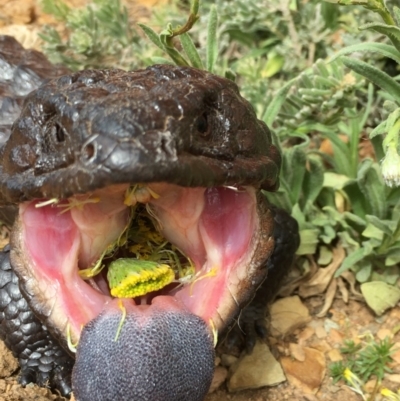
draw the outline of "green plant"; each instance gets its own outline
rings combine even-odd
[[[376,378],[376,385],[371,396],[368,400],[373,400],[378,389],[386,373],[393,372],[389,366],[393,361],[392,355],[394,352],[394,342],[387,337],[377,342],[372,337],[366,342],[362,344],[357,344],[353,341],[346,341],[344,346],[340,350],[344,357],[344,360],[330,364],[330,374],[335,383],[342,380],[348,384],[352,390],[360,394],[366,401],[364,386],[365,383],[372,378]]]
[[[129,20],[126,8],[121,6],[120,1],[96,0],[85,8],[72,9],[60,0],[42,0],[42,7],[45,12],[53,15],[65,25],[65,32],[60,32],[49,26],[40,34],[45,43],[44,49],[53,63],[61,63],[74,70],[86,68],[102,68],[112,65],[130,69],[143,65],[143,61],[146,57],[145,45]]]
[[[359,30],[368,30],[378,32],[388,37],[392,43],[391,45],[382,43],[369,42],[342,49],[335,57],[341,57],[345,65],[354,71],[365,77],[382,89],[388,98],[386,107],[392,109],[389,117],[383,121],[369,134],[372,139],[377,135],[385,135],[383,142],[384,158],[381,164],[383,177],[388,186],[400,186],[400,157],[399,153],[400,117],[400,85],[397,80],[369,63],[353,58],[346,57],[345,54],[356,52],[376,52],[395,61],[398,65],[400,62],[400,9],[397,7],[393,7],[393,12],[390,11],[383,0],[339,0],[331,1],[341,5],[362,5],[367,9],[380,15],[384,22],[373,22],[360,26]]]

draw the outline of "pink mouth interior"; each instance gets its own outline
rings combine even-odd
[[[225,187],[203,188],[185,188],[174,185],[161,183],[148,186],[160,197],[150,200],[150,207],[160,223],[163,236],[180,249],[194,262],[198,279],[182,286],[162,290],[155,295],[173,297],[187,309],[207,322],[221,314],[226,299],[232,300],[230,286],[245,274],[247,262],[251,256],[251,242],[257,226],[255,190],[249,187],[239,191]],[[91,196],[101,199],[98,203],[88,203],[65,209],[52,205],[37,207],[38,201],[27,202],[20,209],[24,243],[35,276],[58,293],[56,302],[60,313],[64,313],[71,326],[73,337],[78,338],[81,328],[100,313],[111,298],[107,285],[94,288],[79,276],[78,270],[89,266],[96,261],[107,246],[115,241],[123,231],[129,219],[129,208],[123,204],[127,185],[118,185],[94,192]],[[143,299],[131,299],[132,303],[142,308]],[[67,205],[72,200],[65,200],[60,205]]]

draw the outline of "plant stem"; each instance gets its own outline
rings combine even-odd
[[[393,18],[385,4],[383,0],[339,0],[338,3],[340,5],[360,5],[370,10],[379,14],[382,18],[386,24],[395,26],[396,24]]]

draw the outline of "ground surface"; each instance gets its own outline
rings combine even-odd
[[[343,256],[340,249],[334,253],[334,259],[331,264],[321,269],[317,267],[308,279],[286,288],[285,295],[291,297],[287,299],[287,309],[273,308],[271,333],[268,343],[273,356],[280,362],[275,367],[283,382],[273,387],[266,387],[229,393],[227,381],[223,378],[231,376],[236,364],[231,365],[233,360],[221,354],[217,359],[217,376],[222,385],[207,397],[207,401],[262,401],[303,400],[307,401],[322,400],[338,400],[355,401],[363,399],[342,383],[334,384],[329,375],[329,364],[342,358],[339,349],[348,338],[358,342],[363,341],[371,335],[378,339],[393,337],[396,347],[400,350],[400,337],[399,331],[400,309],[395,308],[378,318],[372,313],[352,286],[353,280],[352,276],[336,279],[332,277]],[[57,23],[49,17],[42,14],[36,0],[3,0],[0,4],[0,34],[9,34],[18,38],[25,46],[40,49],[41,44],[37,34],[43,23]],[[0,401],[6,400],[11,401],[22,400],[27,401],[64,400],[62,398],[36,386],[30,386],[24,389],[17,384],[18,367],[16,361],[0,343]],[[244,385],[253,386],[259,372],[269,372],[270,367],[259,363],[267,349],[264,344],[259,344],[249,364],[250,368],[245,370]],[[392,373],[386,376],[382,386],[395,390],[400,387],[400,351],[397,351],[393,357]],[[365,393],[369,394],[373,391],[375,384],[373,380],[365,384]],[[7,233],[4,229],[0,233],[0,248],[7,242]],[[83,0],[70,0],[75,5],[81,5]],[[279,366],[283,366],[283,373],[287,379],[282,378],[282,370]],[[375,400],[383,399],[378,393]],[[302,298],[297,297],[298,292]]]

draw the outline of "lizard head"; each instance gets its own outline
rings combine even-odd
[[[160,65],[139,71],[84,71],[51,80],[29,95],[3,149],[0,168],[2,203],[19,203],[19,214],[12,231],[11,260],[29,304],[57,339],[65,344],[78,343],[72,386],[78,401],[91,399],[202,400],[211,381],[214,355],[213,342],[227,328],[267,275],[266,262],[273,248],[273,220],[261,190],[277,189],[280,158],[265,124],[258,120],[251,105],[240,96],[237,86],[231,81],[194,68]],[[154,264],[144,290],[135,294],[145,269],[137,265],[142,258]],[[137,266],[112,283],[109,275],[120,271],[114,264],[123,259]],[[160,265],[167,265],[169,280],[155,288],[148,283],[159,280]],[[117,284],[123,287],[120,293],[115,292]]]

